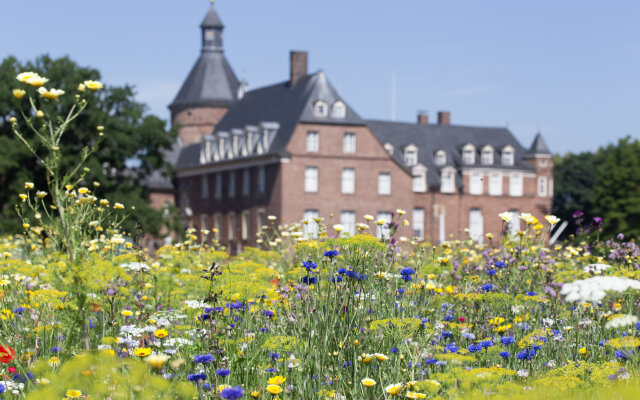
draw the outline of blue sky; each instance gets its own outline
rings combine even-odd
[[[225,51],[233,69],[254,88],[284,80],[288,77],[288,52],[292,49],[309,51],[310,71],[323,70],[347,102],[364,118],[391,119],[391,75],[396,74],[396,114],[399,121],[415,121],[417,110],[427,110],[433,122],[439,109],[451,111],[453,124],[508,127],[524,145],[528,147],[538,128],[554,153],[593,151],[626,135],[640,138],[640,29],[640,1],[455,1],[401,0],[395,1],[331,0],[317,1],[285,0],[218,0],[215,5],[225,25]],[[55,57],[67,55],[79,63],[100,69],[106,84],[135,84],[139,99],[147,103],[152,112],[168,120],[167,108],[198,56],[200,47],[199,25],[209,6],[208,0],[135,0],[87,1],[3,0],[0,9],[3,20],[0,26],[0,58],[11,54],[24,61],[46,52]]]

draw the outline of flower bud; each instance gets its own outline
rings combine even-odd
[[[84,92],[86,90],[86,86],[82,83],[80,83],[77,88],[78,91],[80,92]]]
[[[36,117],[39,118],[43,118],[45,115],[43,111],[42,110],[38,110],[36,113]]]
[[[104,131],[104,126],[100,125],[101,126],[97,126],[97,128],[96,128],[98,132],[100,132]]]
[[[9,120],[9,121],[12,125],[16,125],[17,123],[17,118],[15,117],[11,117]]]

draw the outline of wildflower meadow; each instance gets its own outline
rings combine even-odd
[[[216,242],[216,231],[188,232],[184,240],[149,254],[138,246],[135,236],[120,229],[130,207],[94,197],[94,183],[85,181],[84,161],[110,132],[96,126],[94,146],[79,155],[76,166],[61,165],[56,151],[67,126],[102,87],[96,80],[79,83],[77,94],[46,87],[47,78],[26,71],[16,77],[16,121],[23,118],[30,132],[14,132],[47,170],[46,188],[26,181],[15,207],[23,222],[24,234],[0,239],[0,398],[55,399],[365,399],[500,399],[559,398],[640,399],[639,371],[640,323],[637,317],[640,297],[640,251],[634,239],[621,235],[606,241],[599,238],[597,225],[564,243],[549,245],[549,234],[559,220],[551,215],[540,221],[528,214],[521,214],[522,230],[512,235],[507,225],[514,216],[506,212],[494,217],[503,219],[503,231],[487,235],[482,245],[468,239],[435,244],[397,237],[395,228],[407,220],[404,210],[396,210],[391,221],[377,221],[363,215],[356,235],[350,236],[331,224],[330,216],[297,223],[270,217],[261,232],[260,248],[248,248],[233,257]],[[58,96],[76,96],[72,110],[60,110],[56,103]],[[381,240],[375,235],[377,223],[389,229]]]

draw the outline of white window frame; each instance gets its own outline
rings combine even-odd
[[[376,225],[376,237],[380,239],[389,238],[390,230],[386,225],[392,221],[392,216],[391,212],[387,211],[378,212],[376,221],[383,219],[386,223],[382,225]]]
[[[251,169],[247,168],[243,170],[243,178],[242,195],[247,196],[250,194],[250,170]]]
[[[455,193],[455,181],[456,173],[455,169],[451,168],[443,168],[441,171],[441,184],[440,191],[443,193]]]
[[[414,145],[409,145],[405,147],[403,156],[405,165],[412,167],[418,164],[418,148]]]
[[[465,165],[471,165],[475,164],[476,151],[475,147],[471,144],[468,144],[463,147],[462,152],[462,163]]]
[[[257,228],[256,232],[258,233],[262,231],[262,228],[265,224],[265,218],[266,212],[265,210],[261,208],[256,211],[256,220]]]
[[[443,166],[446,164],[447,160],[447,156],[445,151],[441,150],[440,150],[438,151],[437,151],[434,157],[434,163],[439,166]]]
[[[514,165],[514,161],[515,153],[514,149],[512,146],[508,145],[502,149],[501,156],[501,164],[507,166],[512,166]]]
[[[424,240],[424,222],[425,212],[424,208],[414,208],[412,218],[413,237],[418,240]]]
[[[537,177],[537,187],[538,197],[547,197],[548,195],[548,181],[546,176],[541,176]]]
[[[329,110],[328,104],[326,102],[319,100],[314,103],[314,116],[317,117],[321,117],[323,118],[328,116]]]
[[[355,211],[351,210],[342,210],[340,216],[340,224],[344,227],[344,232],[348,232],[350,236],[355,235],[356,221],[356,216]]]
[[[493,171],[489,173],[489,195],[494,196],[502,196],[503,177],[501,172],[497,171]]]
[[[227,239],[232,242],[235,238],[235,216],[236,218],[235,212],[232,212],[228,214],[227,221]]]
[[[469,194],[474,195],[483,195],[483,174],[478,171],[471,171],[469,174]]]
[[[316,131],[308,131],[306,135],[306,151],[309,152],[319,152],[319,133]]]
[[[201,180],[201,198],[206,200],[209,196],[209,187],[208,176],[206,175],[202,175]]]
[[[243,240],[247,240],[249,235],[250,223],[250,212],[251,211],[247,210],[242,212],[241,217],[241,239]]]
[[[387,172],[380,172],[378,176],[378,194],[381,195],[390,195],[391,193],[391,173]]]
[[[427,184],[426,180],[427,174],[427,168],[421,165],[418,165],[412,169],[413,180],[412,185],[413,192],[418,193],[423,193],[427,191]]]
[[[484,234],[484,226],[483,217],[481,209],[477,208],[472,208],[469,212],[469,235],[472,239],[478,243],[482,243]]]
[[[351,194],[355,193],[355,168],[343,168],[341,178],[341,192],[344,194]]]
[[[235,171],[230,171],[229,174],[229,180],[228,195],[231,199],[232,198],[236,196],[236,175]]]
[[[520,214],[519,210],[515,209],[511,210],[509,210],[512,216],[510,222],[508,223],[509,227],[509,231],[512,236],[513,236],[517,235],[521,228],[520,226],[521,222],[520,218]]]
[[[214,227],[213,235],[216,240],[220,240],[221,222],[221,214],[217,213],[213,215],[213,229]]]
[[[304,187],[305,192],[310,193],[314,193],[318,192],[318,167],[312,166],[308,166],[305,168]]]
[[[523,174],[520,172],[511,172],[509,178],[509,196],[515,197],[519,197],[523,196]]]
[[[344,102],[340,101],[337,101],[333,103],[331,110],[331,116],[332,118],[343,119],[346,117],[346,106]]]
[[[303,231],[305,235],[309,238],[313,238],[317,237],[318,229],[318,225],[314,218],[319,218],[319,213],[317,209],[306,209],[303,214],[303,222],[309,222],[303,224]]]
[[[351,154],[356,152],[356,134],[352,132],[348,132],[344,134],[343,139],[343,153]]]
[[[482,149],[481,154],[481,164],[484,165],[493,165],[494,161],[494,151],[492,147],[490,146],[486,146]]]

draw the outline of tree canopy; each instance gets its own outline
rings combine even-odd
[[[137,222],[146,233],[156,234],[162,225],[162,214],[148,205],[149,190],[144,183],[155,169],[171,171],[171,166],[166,163],[164,154],[175,143],[176,133],[165,129],[166,123],[158,117],[148,114],[146,105],[135,100],[135,89],[129,85],[119,87],[105,84],[104,89],[94,93],[83,113],[72,122],[60,145],[63,166],[70,167],[75,164],[82,148],[95,142],[96,126],[103,126],[105,134],[99,149],[85,164],[90,171],[87,175],[85,185],[92,187],[96,196],[125,204],[130,209],[131,217],[125,228],[131,231]],[[0,65],[0,184],[3,189],[0,193],[0,211],[4,222],[0,228],[6,232],[20,231],[20,223],[13,208],[26,181],[34,182],[37,188],[45,186],[43,169],[12,133],[9,120],[13,116],[18,117],[19,125],[24,123],[17,113],[18,102],[27,102],[26,97],[20,100],[13,98],[12,89],[19,87],[16,75],[24,71],[32,71],[48,78],[47,86],[65,90],[65,95],[61,96],[55,106],[65,113],[71,106],[79,83],[89,80],[101,80],[100,72],[94,68],[80,66],[67,57],[54,59],[44,54],[33,61],[23,63],[12,57],[5,58]],[[23,104],[23,110],[29,110],[28,104]]]

